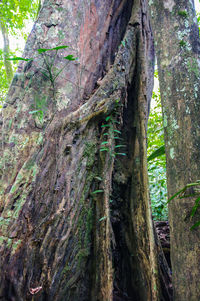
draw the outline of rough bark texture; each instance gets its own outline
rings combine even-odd
[[[32,300],[32,293],[35,300],[75,300],[160,300],[159,286],[151,217],[148,198],[146,156],[146,124],[148,104],[151,95],[153,67],[153,53],[152,38],[145,1],[106,0],[92,1],[75,0],[55,1],[45,0],[25,49],[24,55],[35,60],[21,63],[11,85],[6,103],[3,110],[1,168],[1,194],[0,297],[4,300]],[[70,53],[78,57],[78,62],[70,62],[53,84],[43,73],[45,54],[36,57],[37,48],[51,48],[59,45],[70,45],[69,49],[59,51],[54,64],[59,69],[63,67],[63,57]],[[126,146],[120,151],[115,147],[121,144]],[[117,152],[128,154],[125,156],[116,154]],[[101,151],[106,146],[108,151]]]
[[[198,27],[196,23],[194,5],[193,1],[174,1],[172,0],[164,1],[153,0],[149,2],[150,7],[158,61],[159,75],[165,134],[165,138],[167,161],[167,169],[168,189],[170,197],[186,185],[200,179],[200,154],[199,150],[200,144],[200,62],[199,58],[200,52],[200,45]],[[200,272],[199,268],[200,264],[200,245],[199,243],[200,231],[199,227],[191,231],[190,227],[200,219],[200,214],[199,209],[193,219],[190,215],[194,202],[197,197],[185,197],[189,194],[195,194],[195,190],[188,188],[182,199],[178,198],[172,200],[169,207],[170,227],[171,253],[174,295],[174,300],[184,301],[189,300],[193,301],[200,300],[200,288],[199,284]]]

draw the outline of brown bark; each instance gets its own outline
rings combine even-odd
[[[198,27],[195,21],[195,13],[193,1],[160,1],[155,0],[149,1],[156,47],[158,61],[158,65],[165,134],[165,141],[167,161],[167,175],[169,198],[186,185],[200,179],[200,154],[199,150],[200,140],[200,134],[199,130],[200,120],[200,84],[199,80],[200,76],[199,60],[200,50],[200,45]],[[200,247],[199,243],[200,231],[199,227],[191,231],[190,227],[200,219],[199,209],[193,218],[191,215],[191,211],[197,197],[193,189],[188,189],[181,199],[178,197],[170,202],[169,210],[170,226],[171,248],[171,254],[174,295],[174,300],[184,301],[189,300],[193,301],[200,300],[200,291],[199,280],[200,272],[199,268],[200,264]],[[186,197],[187,194],[195,195],[190,197]]]
[[[60,45],[70,45],[70,50],[61,50],[55,62],[57,69],[64,67],[62,57],[72,53],[79,58],[77,62],[68,64],[53,85],[42,74],[43,60],[41,56],[31,62],[20,64],[9,91],[8,102],[3,108],[1,180],[1,243],[0,296],[5,300],[31,300],[34,293],[34,300],[160,300],[160,294],[151,216],[148,197],[146,158],[146,124],[148,105],[152,88],[153,56],[152,38],[145,1],[93,1],[52,1],[46,0],[26,45],[24,56],[34,57],[38,48],[50,48]],[[44,116],[29,113],[38,108],[43,111]],[[101,143],[107,141],[108,152],[101,151]],[[124,151],[117,151],[117,144],[125,145]],[[116,155],[116,152],[127,153],[127,156]],[[124,140],[118,144],[116,135]]]

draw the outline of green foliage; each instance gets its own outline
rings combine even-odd
[[[187,45],[187,43],[183,40],[182,39],[179,43],[180,47],[183,47]]]
[[[159,157],[164,154],[165,154],[165,146],[163,145],[161,146],[152,153],[151,154],[148,158],[148,162],[149,162],[154,159]]]
[[[104,216],[99,219],[100,222],[106,219],[108,217]]]
[[[115,141],[115,145],[111,145],[109,141],[107,140],[106,140],[101,143],[100,152],[107,152],[109,153],[111,157],[116,157],[116,155],[126,156],[126,153],[124,152],[119,152],[116,150],[120,149],[123,149],[127,146],[123,144],[119,144],[118,140],[119,141],[122,140],[123,142],[123,139],[117,136],[116,137],[116,133],[120,135],[121,133],[121,131],[117,129],[117,125],[120,124],[119,119],[119,115],[122,114],[118,112],[118,109],[120,105],[118,100],[116,100],[115,108],[114,109],[112,113],[105,118],[105,122],[101,127],[106,129],[108,131],[102,134],[106,139],[112,138],[110,139]]]
[[[166,166],[165,152],[164,147],[164,133],[162,121],[161,103],[160,99],[160,95],[159,90],[157,93],[153,92],[152,106],[149,118],[148,125],[148,147],[147,151],[148,155],[148,170],[149,180],[150,194],[152,209],[153,218],[156,220],[168,220],[167,201]]]
[[[66,63],[61,69],[57,69],[55,66],[55,61],[57,57],[58,51],[64,49],[68,48],[69,46],[62,45],[56,47],[45,49],[47,48],[43,48],[37,49],[37,50],[40,56],[41,54],[43,58],[44,67],[40,68],[39,70],[43,76],[49,80],[52,86],[53,90],[54,94],[55,92],[55,81],[57,78],[67,65]],[[25,61],[36,61],[37,57],[37,56],[34,58],[29,58],[17,57],[7,58],[7,60],[18,61],[20,60]],[[69,61],[73,61],[77,59],[72,55],[71,54],[63,58]],[[53,56],[47,55],[49,54],[45,53],[50,51],[54,51],[55,52]]]
[[[24,20],[31,18],[34,19],[37,13],[37,9],[39,2],[38,0],[34,1],[26,0],[1,0],[0,5],[0,18],[1,22],[5,25],[8,31],[12,34],[17,34],[18,29],[22,30],[24,27]]]
[[[21,36],[22,39],[26,39],[27,35],[24,30],[25,26],[25,20],[35,19],[39,2],[39,0],[35,0],[31,1],[27,0],[0,0],[0,25],[2,32],[6,33],[8,39]],[[0,74],[1,78],[0,87],[0,106],[2,106],[2,102],[4,102],[8,89],[11,78],[7,78],[8,72],[6,76],[6,70],[3,61],[0,61]],[[15,73],[17,66],[16,62],[16,58],[13,60],[12,58],[12,68]],[[0,47],[0,56],[3,60],[3,44],[1,49]],[[22,52],[23,49],[19,49],[15,48],[13,52]],[[8,49],[9,52],[9,56],[15,54]],[[6,57],[8,53],[6,51]]]
[[[105,191],[101,190],[96,190],[92,192],[92,194],[103,193]]]
[[[197,13],[197,19],[199,30],[199,35],[200,33],[200,13]]]
[[[4,65],[3,60],[0,60],[0,79],[1,77],[0,84],[0,106],[1,108],[5,99],[8,88],[8,82],[6,76],[5,66]],[[0,50],[0,57],[2,53],[2,50]]]
[[[195,200],[195,204],[192,209],[190,216],[193,217],[197,211],[198,208],[200,208],[200,195],[199,197],[200,191],[199,187],[200,185],[200,180],[198,180],[194,183],[190,183],[186,185],[172,196],[169,198],[168,203],[170,202],[177,197],[180,199],[196,196],[198,195],[198,196]],[[191,227],[191,230],[196,228],[196,227],[200,226],[200,220]],[[192,188],[192,192],[191,190]]]
[[[1,77],[0,84],[0,107],[2,107],[3,103],[5,100],[6,96],[9,86],[7,78],[6,73],[5,67],[3,59],[3,51],[4,50],[0,49],[0,79]],[[16,60],[13,65],[13,67],[14,71],[15,71],[17,67]],[[13,54],[12,51],[11,54]]]
[[[187,11],[178,11],[178,15],[182,17],[187,18],[188,16],[188,15]]]
[[[42,55],[43,57],[44,62],[44,66],[43,71],[41,69],[40,71],[50,82],[52,86],[54,93],[55,91],[55,81],[67,65],[68,63],[64,65],[61,69],[57,69],[55,66],[55,60],[57,57],[58,51],[64,49],[68,48],[70,46],[63,45],[61,45],[56,47],[47,49],[43,48],[38,49],[38,53]],[[69,61],[73,61],[77,59],[72,55],[71,54],[63,58]],[[49,54],[45,53],[49,51],[53,51],[55,52],[53,56],[47,55]]]
[[[32,104],[32,111],[29,112],[29,114],[31,114],[35,117],[33,118],[37,118],[42,125],[44,120],[44,115],[47,109],[47,98],[48,97],[44,96],[40,98],[39,96],[35,96],[34,102],[35,102],[33,106]]]
[[[20,61],[18,60],[25,61],[29,61],[34,59],[29,59],[21,57],[14,57],[12,58],[8,58],[5,60],[14,61]]]

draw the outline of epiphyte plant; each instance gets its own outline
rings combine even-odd
[[[122,152],[117,152],[118,149],[126,147],[127,146],[123,144],[119,144],[119,142],[117,141],[124,140],[118,136],[121,135],[121,131],[117,129],[117,124],[120,124],[120,121],[118,119],[118,115],[120,115],[120,114],[117,109],[118,109],[119,105],[119,101],[117,99],[114,111],[109,115],[105,118],[105,122],[104,123],[101,127],[107,129],[107,131],[102,135],[104,136],[106,140],[102,142],[100,148],[100,152],[109,152],[109,153],[112,157],[116,157],[114,156],[118,155],[126,156],[126,153]],[[110,143],[108,140],[110,137],[112,142],[114,140],[116,143],[116,145],[110,145]]]
[[[61,45],[56,47],[50,48],[41,48],[37,49],[39,55],[42,55],[43,59],[44,67],[40,67],[39,70],[42,75],[47,79],[50,81],[53,91],[54,97],[55,95],[55,82],[57,78],[65,68],[69,62],[70,61],[74,61],[78,59],[71,54],[70,54],[62,58],[68,61],[67,62],[62,68],[58,69],[55,66],[55,61],[57,57],[59,49],[60,50],[61,50],[65,49],[70,47],[66,45]],[[27,58],[19,57],[7,58],[7,60],[16,61],[20,61],[18,60],[30,62],[36,60],[37,56],[34,58]],[[55,52],[53,56],[48,55],[47,52],[51,51],[49,52]]]
[[[200,180],[195,180],[197,181],[193,183],[189,183],[185,185],[182,189],[177,192],[172,196],[169,199],[167,203],[171,202],[171,201],[177,197],[180,199],[191,197],[198,196],[195,200],[195,204],[192,208],[190,215],[192,217],[194,216],[197,211],[197,210],[200,206],[200,195],[199,197],[200,191],[199,187],[200,185]],[[199,219],[190,229],[192,230],[199,226],[200,226],[200,221]],[[194,191],[190,192],[190,190],[191,189]],[[189,189],[189,193],[188,191]]]
[[[67,63],[64,64],[62,68],[59,69],[55,67],[55,62],[58,55],[58,51],[61,50],[69,48],[69,46],[65,45],[55,47],[51,48],[41,48],[37,49],[38,54],[43,57],[43,66],[38,69],[39,72],[49,81],[52,88],[53,96],[53,100],[55,100],[55,93],[56,91],[55,86],[55,82],[57,78],[62,72],[66,67],[69,62],[77,60],[78,59],[71,54],[68,55],[63,57],[64,60],[67,60]],[[40,98],[37,96],[34,97],[34,105],[32,106],[32,110],[28,113],[31,114],[38,119],[41,125],[43,124],[44,116],[44,114],[47,108],[47,104],[46,103],[47,98],[45,95]],[[25,61],[29,63],[29,64],[36,60],[37,56],[34,58],[27,58],[19,57],[7,58],[7,60],[16,61]],[[53,56],[49,55],[48,56],[48,52],[54,52]]]

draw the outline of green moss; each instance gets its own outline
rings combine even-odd
[[[187,18],[188,16],[188,15],[187,11],[178,11],[178,15],[182,17]]]
[[[34,167],[35,163],[35,158],[31,158],[31,159],[27,161],[24,168],[28,170],[30,170]]]
[[[95,153],[96,147],[96,143],[92,142],[86,142],[85,145],[85,149],[83,155],[83,157],[87,157],[87,165],[86,163],[87,169],[88,169],[92,167],[94,163],[95,159]]]
[[[38,171],[38,167],[35,163],[34,166],[32,168],[32,174],[35,179],[36,174],[37,176]]]
[[[60,13],[61,12],[65,9],[62,7],[56,7],[56,11],[57,9]],[[54,9],[55,9],[55,8],[54,7]]]
[[[71,266],[70,268],[69,263],[67,263],[64,268],[62,272],[62,274],[66,274],[71,270]]]
[[[182,47],[186,46],[186,42],[183,40],[182,39],[179,43],[180,46]]]
[[[10,191],[11,195],[12,194],[17,190],[18,186],[19,185],[13,185]]]
[[[12,125],[13,120],[11,119],[9,122],[8,128],[10,131],[10,129]]]
[[[9,248],[12,244],[12,239],[8,238],[7,239],[7,245]]]
[[[193,72],[198,79],[199,77],[199,72],[198,61],[194,58],[190,59],[192,60],[188,60],[187,64],[188,70],[189,72]]]
[[[25,196],[21,198],[14,204],[14,210],[13,217],[16,218],[19,216],[19,213],[22,208],[22,207],[24,204],[26,200],[26,197]]]
[[[80,266],[85,259],[89,256],[89,252],[88,248],[84,249],[79,249],[81,250],[77,253],[76,258],[78,261],[78,265]]]
[[[19,245],[21,244],[22,240],[17,240],[17,241],[13,243],[12,248],[13,251],[15,252]]]
[[[6,218],[0,217],[0,226],[7,225],[9,224],[10,220],[10,218]]]
[[[84,246],[85,248],[89,248],[89,247],[91,243],[91,234],[93,226],[93,211],[91,207],[88,211],[87,215],[86,224],[86,232],[84,240]]]
[[[0,236],[0,246],[3,245],[6,240],[7,240],[6,237],[2,236]]]

